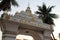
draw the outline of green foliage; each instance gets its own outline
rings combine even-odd
[[[2,0],[2,2],[0,2],[0,12],[1,10],[6,11],[6,10],[8,11],[11,10],[11,5],[13,5],[13,6],[18,6],[18,3],[16,2],[16,0]],[[0,0],[1,1],[1,0]]]
[[[11,4],[15,6],[18,6],[18,2],[17,4],[16,0],[10,0]]]
[[[41,13],[43,15],[42,18],[43,22],[47,24],[52,25],[50,24],[54,25],[53,19],[51,18],[57,18],[59,17],[55,14],[52,14],[51,12],[53,7],[54,8],[56,6],[46,7],[46,5],[44,3],[42,6],[38,6],[38,11],[36,11],[36,14],[39,14],[38,18],[39,17],[40,18]]]

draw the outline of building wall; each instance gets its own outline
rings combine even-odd
[[[5,31],[3,31],[3,39],[2,40],[15,40],[17,34],[18,35],[18,34],[22,34],[22,35],[29,35],[32,36],[34,38],[34,40],[50,40],[51,36],[50,35],[51,35],[52,30],[50,29],[50,25],[44,24],[42,21],[42,20],[39,19],[39,20],[33,21],[33,23],[34,25],[31,25],[32,24],[31,22],[32,22],[32,21],[29,21],[26,19],[26,21],[24,21],[23,23],[20,23],[21,21],[20,19],[17,18],[13,19],[14,17],[13,18],[11,17],[11,19],[8,21],[8,20],[4,21],[4,25],[5,25],[6,29]],[[24,23],[24,22],[27,22],[27,23]],[[15,20],[15,19],[17,19]],[[12,20],[14,20],[12,21]],[[15,21],[17,21],[15,22]],[[35,24],[35,23],[37,23]],[[40,24],[38,25],[38,24]],[[19,27],[20,26],[20,28]],[[44,31],[42,32],[42,31]],[[11,20],[12,19],[12,20]],[[23,19],[24,20],[24,19]],[[40,20],[40,21],[39,21]],[[28,22],[27,21],[28,21]],[[41,22],[40,22],[41,21]],[[37,24],[37,25],[36,24]],[[38,30],[39,29],[39,30]],[[15,35],[15,36],[14,36]]]
[[[20,25],[17,24],[12,22],[6,22],[6,23],[4,23],[6,27],[6,31],[5,32],[3,32],[3,37],[2,37],[3,38],[2,40],[16,40],[16,35],[18,35],[18,34],[22,34],[22,35],[29,35],[32,36],[34,38],[34,40],[50,40],[51,39],[51,36],[50,35],[51,35],[51,31],[50,30],[46,30],[46,29],[45,30],[40,30],[39,32],[38,30],[34,30],[34,29],[23,28],[21,24],[21,28]],[[36,27],[35,29],[37,29]],[[26,26],[23,26],[26,27]],[[28,27],[28,26],[27,27]],[[20,28],[19,27],[20,27]],[[30,28],[31,28],[31,27]],[[43,31],[43,32],[42,32]]]
[[[1,40],[15,40],[16,39],[16,35],[8,34],[3,34],[3,38],[2,36],[3,39]]]

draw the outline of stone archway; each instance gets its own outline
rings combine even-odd
[[[35,40],[42,40],[39,34],[39,32],[33,30],[25,29],[19,29],[19,33],[18,34],[24,35],[28,35],[33,37],[34,39]]]

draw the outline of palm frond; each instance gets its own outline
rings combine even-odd
[[[44,13],[45,11],[46,13],[46,9],[47,9],[45,4],[44,3],[42,7]]]
[[[48,12],[50,12],[52,11],[52,8],[56,7],[54,6],[50,6],[52,7],[48,7],[47,11],[48,9]]]
[[[43,11],[41,6],[38,6],[39,9],[38,10],[42,12]]]
[[[52,23],[54,25],[53,19],[50,17],[46,17],[44,21],[44,23],[51,25]]]
[[[18,2],[17,4],[16,0],[10,0],[12,4],[12,5],[17,6],[18,6]]]
[[[54,18],[58,18],[58,15],[54,14],[49,14],[50,17]]]
[[[18,6],[18,2],[17,4],[16,0],[2,0],[2,2],[0,2],[0,12],[1,10],[6,11],[6,10],[9,11],[11,10],[11,4],[14,6]]]
[[[4,10],[10,10],[11,9],[10,0],[3,0],[0,4],[0,10],[6,11]]]
[[[43,14],[38,11],[34,12],[37,14]]]

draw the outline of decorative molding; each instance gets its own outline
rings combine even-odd
[[[4,39],[6,37],[11,38],[15,38],[17,37],[7,36],[2,36]]]
[[[5,16],[6,20],[9,20],[11,18],[9,17],[11,16],[7,15]]]
[[[6,34],[10,34],[17,35],[17,32],[11,31],[7,31],[6,29],[6,31],[2,33]]]
[[[3,21],[4,20],[2,20],[0,25],[3,32],[6,30],[6,27]]]

